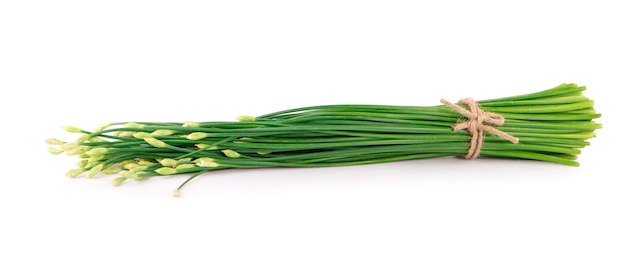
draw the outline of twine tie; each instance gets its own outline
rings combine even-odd
[[[515,144],[519,143],[519,139],[495,128],[492,126],[499,126],[504,124],[505,118],[499,114],[483,111],[475,101],[471,98],[466,98],[459,100],[459,102],[468,106],[469,110],[466,109],[456,104],[451,103],[441,98],[441,103],[455,110],[467,118],[467,121],[457,123],[454,127],[454,131],[466,130],[471,136],[471,140],[470,147],[467,153],[464,157],[466,159],[473,159],[479,156],[482,147],[484,134],[485,131],[502,138],[506,139]]]

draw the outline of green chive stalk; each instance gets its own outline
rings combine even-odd
[[[448,106],[326,105],[299,108],[276,112],[256,117],[240,116],[236,122],[125,122],[102,125],[91,131],[70,126],[64,127],[65,131],[82,134],[76,141],[67,143],[57,139],[47,139],[52,154],[64,153],[80,158],[76,168],[66,174],[72,178],[83,174],[90,178],[100,174],[118,174],[112,185],[119,186],[129,179],[142,180],[155,176],[186,174],[192,175],[174,191],[174,195],[191,180],[206,172],[236,168],[284,167],[322,167],[356,165],[450,156],[464,156],[469,148],[470,135],[464,131],[453,132],[452,127],[466,118]],[[577,157],[601,125],[592,121],[601,116],[593,109],[593,102],[582,94],[586,87],[573,84],[563,84],[554,88],[531,94],[481,101],[477,102],[483,110],[501,115],[506,119],[504,125],[495,127],[519,139],[519,144],[514,144],[502,138],[486,133],[480,155],[489,157],[526,159],[578,166]]]

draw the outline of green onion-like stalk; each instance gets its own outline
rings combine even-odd
[[[206,172],[234,168],[291,167],[321,167],[355,165],[449,156],[462,156],[467,153],[471,136],[465,131],[453,132],[453,126],[467,119],[451,108],[446,106],[328,105],[285,110],[256,117],[240,116],[236,122],[195,122],[173,123],[151,122],[126,122],[101,125],[91,132],[72,126],[63,127],[69,132],[82,134],[77,141],[67,143],[57,139],[47,139],[52,154],[64,153],[82,158],[78,168],[66,173],[73,177],[86,173],[89,178],[101,173],[108,174],[117,172],[121,176],[113,179],[113,185],[118,186],[129,178],[140,180],[155,176],[191,174],[190,178],[176,189],[175,194],[192,179]],[[502,138],[485,133],[480,156],[537,160],[577,166],[576,158],[582,148],[589,145],[587,141],[601,125],[592,120],[601,117],[593,108],[593,102],[581,94],[586,88],[573,84],[563,84],[552,89],[526,95],[479,101],[482,110],[501,115],[506,119],[504,125],[494,127],[520,140],[514,144]]]

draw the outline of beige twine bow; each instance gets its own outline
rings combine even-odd
[[[468,121],[458,123],[454,127],[454,131],[465,130],[472,135],[470,147],[467,154],[463,157],[466,159],[473,159],[479,156],[483,142],[484,130],[492,134],[506,139],[515,144],[519,143],[519,139],[495,128],[490,125],[503,125],[505,121],[504,117],[495,113],[487,112],[483,111],[475,101],[471,98],[466,98],[459,100],[459,103],[465,104],[469,107],[469,111],[461,106],[451,103],[443,99],[440,100],[443,104],[457,111],[466,117],[467,117]]]

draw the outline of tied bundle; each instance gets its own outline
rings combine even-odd
[[[187,182],[206,172],[235,168],[288,167],[322,167],[356,165],[450,156],[463,156],[468,160],[480,156],[535,160],[577,166],[576,158],[601,125],[592,121],[601,116],[593,109],[593,102],[582,94],[586,87],[573,84],[563,84],[551,89],[531,94],[475,102],[470,98],[462,99],[457,105],[442,99],[442,106],[333,105],[298,108],[272,113],[257,117],[240,116],[236,122],[189,122],[179,123],[157,122],[125,122],[102,125],[91,131],[69,126],[63,128],[69,132],[82,134],[76,141],[67,143],[57,139],[47,139],[52,154],[65,154],[81,158],[76,167],[66,174],[73,178],[86,172],[87,179],[100,174],[118,174],[112,184],[118,186],[129,179],[142,180],[155,176],[190,174],[189,178],[174,191],[175,196]]]

